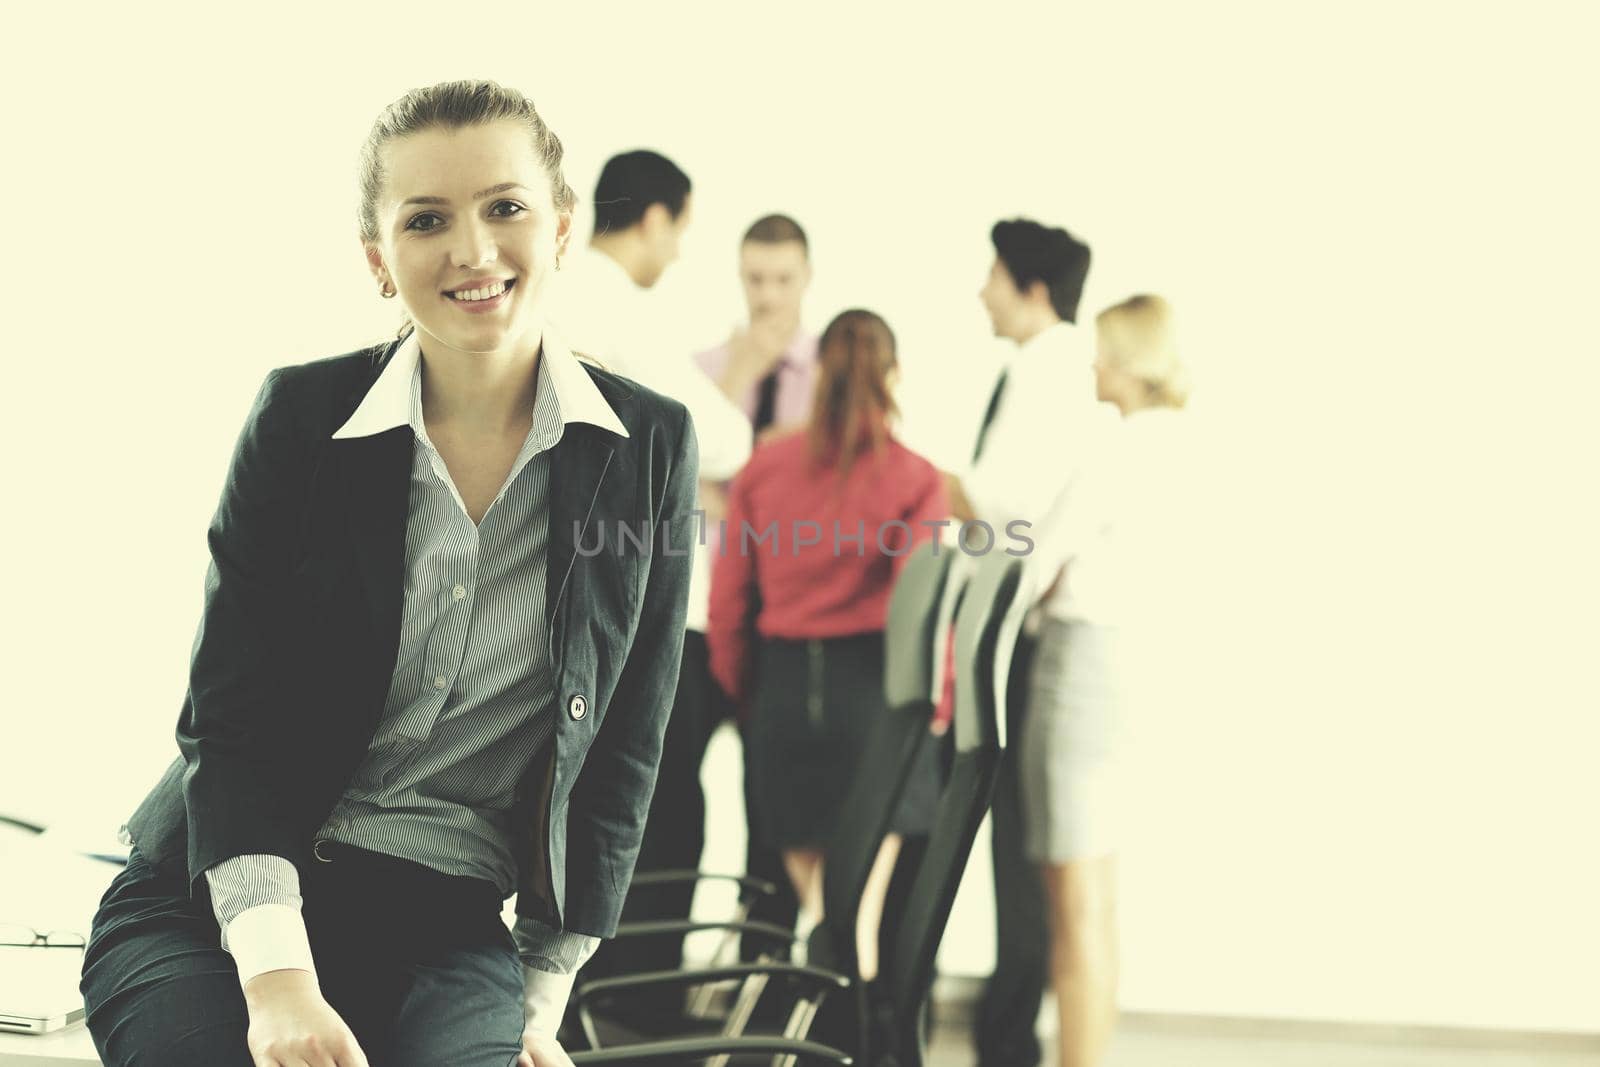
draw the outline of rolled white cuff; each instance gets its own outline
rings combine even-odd
[[[562,1020],[576,977],[575,973],[559,974],[543,971],[523,964],[525,1022],[524,1029],[554,1037]]]
[[[242,911],[223,930],[222,947],[232,954],[238,970],[241,987],[254,977],[265,972],[284,969],[302,969],[315,975],[315,966],[303,917],[297,908],[280,904],[261,904]]]

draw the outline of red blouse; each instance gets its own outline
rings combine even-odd
[[[884,630],[891,587],[911,549],[937,533],[936,523],[951,517],[941,472],[890,435],[880,453],[862,452],[841,484],[836,466],[813,463],[804,431],[775,438],[759,446],[729,488],[721,549],[713,558],[707,638],[712,674],[736,703],[745,703],[754,666],[755,635],[793,639],[825,638]]]

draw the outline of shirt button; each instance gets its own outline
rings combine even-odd
[[[443,689],[446,683],[446,678],[442,675],[437,675],[433,680],[433,685],[436,690]]]
[[[585,698],[580,694],[575,694],[570,698],[569,705],[569,715],[574,720],[580,720],[585,717],[587,710],[587,704]]]
[[[457,584],[453,587],[452,594],[453,598],[458,601],[463,599],[466,595],[466,589],[462,584]]]

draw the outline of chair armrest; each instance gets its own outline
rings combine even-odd
[[[742,891],[749,891],[765,896],[771,896],[777,894],[777,888],[773,883],[760,879],[737,875],[718,873],[710,873],[691,870],[656,870],[635,873],[629,887],[677,884],[702,881],[726,881],[738,883]]]
[[[658,1059],[706,1057],[724,1054],[789,1054],[839,1065],[851,1065],[854,1061],[850,1055],[827,1046],[805,1040],[768,1036],[715,1037],[676,1039],[602,1049],[573,1052],[569,1054],[575,1065],[632,1064]]]
[[[597,979],[581,984],[572,994],[573,1004],[581,1004],[597,996],[642,988],[681,985],[696,985],[709,982],[748,978],[761,975],[806,983],[818,989],[848,989],[853,981],[847,976],[820,968],[783,962],[759,962],[689,970],[648,972]]]
[[[802,943],[802,939],[795,937],[795,930],[775,924],[760,921],[676,920],[661,920],[628,923],[619,925],[613,939],[671,934],[684,934],[710,930],[722,930],[756,935],[793,945]]]

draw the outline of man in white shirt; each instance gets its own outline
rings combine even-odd
[[[690,178],[668,158],[645,149],[614,156],[603,168],[594,194],[595,228],[588,249],[561,266],[552,286],[550,326],[578,353],[596,358],[606,367],[683,403],[689,409],[698,441],[702,482],[721,483],[731,478],[747,460],[752,446],[751,420],[687,354],[665,343],[646,294],[679,255],[679,242],[692,214]],[[699,789],[699,764],[693,736],[706,704],[719,698],[705,646],[711,560],[703,543],[695,545],[683,658],[656,786],[635,871],[698,868],[704,833],[704,801]],[[583,980],[624,973],[681,967],[681,937],[606,941],[581,973]],[[688,917],[694,887],[636,887],[631,890],[621,918],[624,923]],[[646,1021],[649,1014],[671,1013],[673,993],[651,999],[635,994],[611,1013],[624,1021]]]
[[[996,255],[979,295],[996,334],[1017,344],[995,385],[981,425],[970,468],[964,475],[945,474],[953,512],[958,519],[983,521],[993,529],[996,544],[1007,540],[1007,523],[1029,522],[1034,539],[1050,508],[1074,477],[1075,466],[1097,419],[1092,341],[1073,326],[1090,264],[1090,248],[1064,230],[1018,218],[997,223],[990,232]],[[1010,671],[1006,714],[1008,746],[1000,770],[992,810],[992,846],[996,904],[996,968],[986,988],[975,1029],[980,1067],[1034,1067],[1042,1057],[1035,1026],[1049,969],[1045,900],[1039,869],[1025,854],[1015,744],[1022,736],[1033,641],[1028,633],[1019,636]]]

